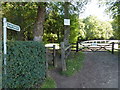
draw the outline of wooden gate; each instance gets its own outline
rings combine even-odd
[[[77,41],[76,46],[76,50],[77,52],[81,50],[82,51],[102,51],[105,50],[103,51],[108,50],[113,52],[111,53],[114,53],[114,49],[118,49],[118,42],[120,42],[120,40],[89,40],[87,41]]]

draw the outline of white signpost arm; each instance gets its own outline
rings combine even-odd
[[[7,48],[6,44],[7,38],[7,22],[6,18],[3,18],[3,39],[4,51],[4,66],[5,64],[4,72],[6,75],[6,60]]]

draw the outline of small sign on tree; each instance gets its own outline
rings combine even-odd
[[[70,19],[64,19],[64,25],[70,25]]]

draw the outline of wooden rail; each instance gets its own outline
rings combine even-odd
[[[50,50],[51,48],[52,50],[52,58],[53,56],[52,62],[53,60],[53,66],[56,67],[57,67],[57,62],[55,58],[56,54],[55,45],[48,47],[45,48],[47,49],[46,56],[47,54],[47,53],[51,53],[51,52],[49,52]],[[47,58],[49,58],[48,56]]]
[[[71,46],[73,45],[70,45],[66,47],[65,48],[64,42],[61,42],[61,55],[62,67],[62,71],[66,71],[66,61],[65,61],[68,56],[69,56],[71,50]],[[66,52],[67,51],[69,52]]]
[[[114,43],[119,42],[120,42],[120,40],[89,40],[87,41],[81,41],[81,43],[109,43],[116,42]]]

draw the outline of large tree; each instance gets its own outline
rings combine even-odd
[[[85,23],[86,38],[87,39],[110,39],[113,35],[113,31],[111,23],[110,23],[106,21],[102,21],[98,19],[96,19],[98,18],[94,16],[90,16],[86,18],[85,18],[83,22]]]
[[[64,27],[63,21],[65,17],[63,16],[66,16],[65,13],[66,10],[63,8],[67,6],[66,5],[65,2],[52,2],[51,3],[41,2],[37,3],[39,2],[34,3],[28,2],[7,2],[2,4],[3,10],[3,16],[6,17],[7,17],[8,21],[12,22],[21,26],[21,32],[18,33],[14,31],[9,31],[8,34],[8,38],[10,39],[14,39],[16,40],[18,36],[19,38],[17,39],[24,40],[29,40],[42,41],[43,37],[43,35],[48,36],[47,34],[52,34],[49,36],[56,36],[57,34],[57,39],[60,39],[56,41],[60,42],[63,41],[64,31],[63,27]],[[77,17],[72,17],[72,15],[78,15],[79,13],[79,12],[83,11],[84,5],[86,4],[87,0],[80,0],[80,2],[76,2],[74,1],[70,2],[66,2],[67,3],[69,3],[69,7],[67,11],[68,13],[68,15],[70,15],[71,23],[76,22],[76,20],[71,19],[71,18],[75,18]],[[77,8],[80,6],[82,8]],[[71,29],[74,31],[75,27],[74,29]],[[69,40],[69,36],[68,34],[68,38]],[[72,27],[71,24],[70,27]],[[67,31],[66,28],[65,30]],[[51,16],[49,15],[51,14]],[[76,28],[78,28],[77,26]],[[44,33],[45,31],[45,35]],[[50,16],[50,19],[49,17]],[[45,38],[44,39],[45,41]]]
[[[86,5],[88,2],[88,0],[77,0],[79,1],[66,0],[66,2],[64,4],[64,18],[66,19],[70,19],[71,21],[70,15],[76,15],[74,14],[78,15],[81,14],[79,13],[84,11],[85,4]],[[64,29],[64,41],[66,46],[69,44],[70,40],[69,41],[70,37],[69,39],[70,33],[70,26],[66,26],[65,24]],[[78,16],[77,17],[79,20]],[[76,28],[78,28],[77,26]],[[74,16],[74,18],[75,18],[75,17]],[[76,31],[76,33],[77,33],[77,32]]]
[[[43,25],[45,20],[46,6],[47,5],[46,2],[38,2],[38,6],[37,15],[36,22],[34,28],[34,41],[42,41],[43,37],[44,29]]]
[[[70,30],[70,26],[66,25],[64,27],[64,42],[65,46],[69,45],[69,40]],[[69,14],[69,8],[70,2],[68,2],[68,0],[67,1],[67,2],[64,3],[64,18],[66,19],[70,19]]]
[[[113,27],[115,31],[115,37],[117,37],[117,39],[120,39],[120,29],[119,31],[120,25],[120,0],[116,0],[112,5],[113,6],[110,6],[108,10],[112,12],[113,19],[114,19],[113,23],[114,23]]]
[[[11,40],[17,40],[15,39],[20,40],[33,40],[33,26],[35,21],[37,8],[37,4],[36,3],[26,2],[3,2],[2,5],[2,14],[3,14],[2,16],[7,18],[7,21],[11,22],[20,26],[21,27],[21,31],[19,32],[18,32],[11,30],[8,29],[8,39]]]
[[[112,24],[114,25],[113,26],[115,32],[114,36],[115,34],[115,38],[120,39],[120,29],[119,31],[120,25],[120,0],[108,0],[106,1],[102,0],[98,0],[100,5],[101,6],[106,5],[107,6],[106,11],[106,13],[112,14],[111,15],[114,20]],[[113,23],[114,23],[115,24],[113,24]]]
[[[75,42],[78,34],[79,33],[78,27],[79,29],[79,13],[83,12],[86,4],[87,4],[87,0],[82,0],[79,2],[74,2],[76,1],[68,2],[62,2],[52,3],[47,6],[47,16],[44,27],[45,27],[44,39],[46,42],[46,40],[50,42],[50,41],[53,42],[57,42],[59,43],[63,41],[68,43],[66,45],[70,42]],[[65,18],[68,19],[70,19],[70,24],[71,22],[70,26],[64,26],[63,21]],[[84,34],[82,33],[80,32],[80,34]],[[77,30],[78,32],[76,32]]]

